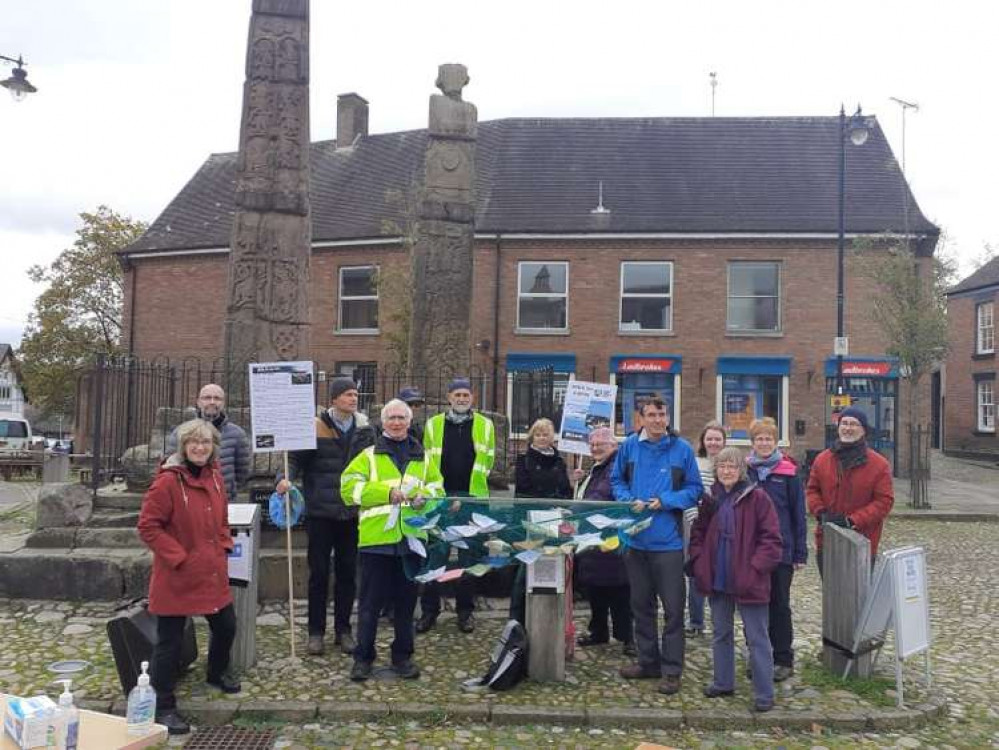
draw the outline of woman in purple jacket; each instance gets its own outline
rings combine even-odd
[[[621,649],[626,656],[636,656],[633,638],[633,624],[630,606],[630,589],[623,557],[616,552],[604,552],[596,549],[584,551],[575,558],[575,579],[585,591],[591,610],[588,632],[577,639],[577,644],[582,647],[604,644],[609,642],[608,614],[611,620],[614,638],[623,644]],[[617,445],[612,429],[605,427],[592,430],[587,439],[594,463],[588,474],[577,468],[572,476],[577,483],[576,499],[610,501],[614,499],[610,479],[617,451]],[[579,512],[585,506],[579,505],[574,512]]]
[[[716,480],[709,496],[701,501],[698,517],[692,527],[688,562],[699,591],[709,598],[712,620],[713,682],[704,689],[705,696],[713,698],[733,695],[735,685],[734,610],[739,609],[749,647],[754,696],[754,709],[759,712],[769,711],[774,706],[773,657],[768,630],[771,573],[781,560],[782,542],[777,515],[770,497],[761,489],[748,481],[746,462],[739,448],[730,447],[722,450],[715,459]]]

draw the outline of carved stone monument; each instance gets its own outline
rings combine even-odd
[[[235,386],[247,378],[247,362],[308,359],[310,354],[308,289],[311,235],[309,191],[309,0],[253,0],[249,31],[235,194],[236,210],[231,238],[225,340],[227,391],[241,394],[246,390]]]
[[[419,208],[419,229],[412,253],[412,313],[409,347],[409,365],[414,373],[433,372],[445,367],[457,373],[467,373],[471,358],[469,324],[471,316],[474,221],[474,166],[477,114],[476,106],[462,100],[461,91],[469,81],[466,66],[458,64],[440,65],[436,84],[443,94],[431,95],[423,188]]]

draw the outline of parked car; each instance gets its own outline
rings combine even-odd
[[[33,440],[30,423],[26,420],[21,418],[5,417],[0,419],[0,450],[26,450],[31,447]]]

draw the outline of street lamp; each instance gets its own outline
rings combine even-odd
[[[836,350],[837,362],[836,377],[837,395],[842,395],[844,390],[843,369],[843,357],[846,346],[844,324],[844,279],[845,257],[845,193],[846,171],[846,143],[848,138],[853,145],[862,146],[869,138],[869,127],[859,105],[855,113],[847,120],[842,104],[839,116],[838,232],[837,275],[837,335]]]
[[[26,74],[23,65],[23,60],[20,56],[16,59],[0,55],[0,60],[13,64],[14,68],[11,76],[7,79],[0,82],[0,86],[7,88],[15,101],[20,102],[30,93],[35,93],[38,89],[28,82]]]

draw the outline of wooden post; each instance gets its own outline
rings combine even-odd
[[[246,586],[232,586],[237,626],[236,637],[231,650],[231,667],[238,672],[244,672],[256,664],[256,622],[258,602],[261,513],[257,510],[253,514],[253,521],[250,528],[253,552],[250,561],[250,580]]]
[[[542,682],[565,681],[566,641],[566,593],[568,589],[565,580],[566,567],[564,554],[544,555],[527,568],[526,616],[529,650],[528,673],[532,680]]]
[[[870,590],[871,566],[870,542],[866,537],[852,530],[826,523],[823,528],[823,593],[822,606],[823,665],[835,674],[842,675],[849,659],[848,650],[852,647],[855,631]],[[853,661],[853,675],[860,677],[869,677],[872,671],[873,655],[869,652]]]
[[[292,660],[296,659],[294,600],[294,587],[291,526],[291,494],[290,489],[284,495],[286,530],[286,555],[288,579],[288,608],[290,651],[290,656]],[[288,452],[284,451],[283,461],[284,465],[284,478],[290,482]]]

